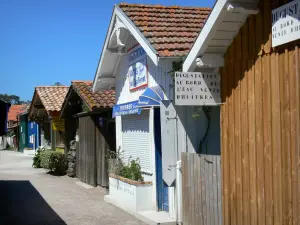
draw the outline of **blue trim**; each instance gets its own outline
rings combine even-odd
[[[123,104],[115,105],[113,108],[113,113],[112,117],[115,118],[117,116],[121,116],[133,114],[139,114],[141,113],[141,109],[137,107],[138,105],[138,101],[134,101],[132,102],[125,103]]]

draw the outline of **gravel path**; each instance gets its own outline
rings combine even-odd
[[[66,176],[59,177],[46,174],[45,170],[41,169],[35,169],[31,167],[32,161],[32,156],[26,156],[20,153],[9,151],[0,151],[0,225],[7,225],[58,225],[62,224],[79,225],[140,225],[145,224],[121,210],[103,201],[106,190],[100,187],[87,189],[77,184],[78,179],[73,179]]]

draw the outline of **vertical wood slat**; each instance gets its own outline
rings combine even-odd
[[[215,225],[221,225],[219,218],[221,218],[220,214],[222,209],[217,210],[217,206],[221,199],[221,188],[219,184],[220,177],[216,177],[220,172],[220,167],[218,170],[219,163],[216,163],[220,160],[220,156],[216,155],[200,155],[193,153],[181,153],[182,167],[182,175],[183,177],[182,182],[183,194],[183,223],[186,225],[204,225],[208,224]]]
[[[257,152],[256,157],[257,165],[256,169],[257,175],[257,202],[258,224],[261,225],[265,225],[265,194],[264,190],[265,182],[264,171],[265,173],[264,162],[265,164],[264,155],[264,148],[268,147],[264,143],[264,130],[268,130],[263,125],[269,122],[269,118],[264,116],[263,120],[263,103],[265,108],[269,109],[270,104],[268,96],[271,96],[264,92],[267,91],[268,93],[271,89],[265,89],[268,84],[267,80],[263,79],[262,72],[266,73],[265,66],[266,62],[259,56],[255,63],[255,129],[256,137],[255,135],[256,149]],[[270,133],[270,130],[267,131]]]
[[[236,40],[235,49],[235,55],[236,55],[235,59],[238,63],[235,66],[234,86],[236,87],[234,95],[235,95],[234,100],[234,123],[235,129],[234,127],[235,133],[234,137],[235,143],[235,152],[236,158],[235,156],[236,166],[236,190],[237,208],[236,206],[237,214],[237,224],[243,224],[243,218],[242,214],[243,204],[242,205],[243,201],[242,194],[243,196],[242,183],[242,150],[241,133],[236,131],[241,129],[241,120],[240,113],[241,93],[240,82],[241,64],[241,60],[242,56],[240,51],[242,43],[241,42],[242,35],[241,33],[237,36]]]
[[[228,82],[229,86],[228,91],[229,89],[228,109],[229,117],[229,121],[233,125],[229,126],[228,138],[229,136],[229,147],[230,155],[234,155],[232,156],[235,157],[235,147],[234,137],[235,133],[234,120],[234,92],[233,94],[234,88],[234,76],[232,76],[234,73],[234,66],[232,62],[234,62],[234,56],[235,52],[234,51],[234,46],[234,42],[229,50],[229,58],[230,62],[229,67],[229,74],[232,74],[229,78]],[[236,175],[235,160],[231,160],[231,162],[229,166],[230,168],[230,187],[229,198],[231,203],[230,206],[230,225],[236,225],[236,211],[237,207],[236,202]]]
[[[262,58],[263,65],[262,76],[262,101],[263,105],[261,106],[262,112],[261,110],[261,115],[263,115],[263,119],[261,122],[263,126],[263,148],[261,149],[263,153],[256,158],[263,162],[264,171],[262,171],[264,177],[264,185],[261,186],[260,192],[265,194],[264,205],[265,203],[265,214],[262,222],[268,224],[273,224],[272,212],[273,208],[272,204],[273,200],[273,192],[272,187],[273,183],[272,178],[273,178],[272,173],[272,140],[272,127],[271,123],[272,119],[272,114],[271,85],[271,76],[270,71],[271,61],[271,57],[272,56],[268,55]],[[258,181],[259,183],[263,181]]]
[[[300,76],[300,69],[299,56],[300,52],[298,47],[296,47],[295,51],[296,51],[295,61],[296,60],[295,66],[296,64],[295,72],[296,94],[297,114],[297,118],[296,122],[297,126],[296,136],[299,137],[300,135]],[[300,150],[299,152],[300,146],[300,140],[298,137],[297,140],[296,147],[297,151],[295,155],[297,164],[298,166],[296,171],[297,175],[296,174],[297,184],[297,197],[298,201],[297,206],[297,211],[299,212],[300,206],[300,169],[299,165],[300,159]],[[299,215],[296,216],[297,224],[300,225],[300,213],[297,214]]]
[[[297,97],[296,88],[296,76],[292,76],[291,77],[291,73],[296,75],[296,61],[295,61],[297,53],[297,52],[296,48],[295,50],[290,52],[289,59],[289,70],[290,77],[289,75],[290,81],[290,103],[291,115],[290,119],[291,127],[291,134],[290,138],[291,144],[291,167],[292,165],[291,172],[292,194],[292,205],[291,203],[292,211],[292,221],[291,221],[293,225],[297,225],[297,221],[296,218],[298,213],[297,200],[296,202],[297,196],[297,177],[296,179],[297,161],[296,153],[297,145],[297,140],[300,136],[297,136],[297,123],[294,121],[297,121],[297,102],[296,95]]]
[[[272,123],[272,132],[273,154],[273,182],[271,186],[267,186],[266,189],[267,190],[273,189],[274,202],[274,206],[273,211],[274,218],[273,220],[269,218],[270,222],[274,222],[275,225],[283,224],[282,223],[282,187],[281,178],[282,174],[281,165],[281,116],[280,93],[281,93],[280,86],[279,54],[274,53],[272,54],[271,69],[272,76],[271,81],[272,90],[271,88],[272,108],[272,122],[277,121],[276,123]]]
[[[222,82],[221,84],[223,104],[221,108],[222,171],[222,192],[223,206],[222,217],[225,225],[240,223],[242,214],[242,224],[295,224],[299,224],[300,210],[300,189],[299,185],[300,177],[300,103],[299,52],[297,46],[300,42],[287,44],[276,48],[271,48],[271,10],[278,7],[287,1],[260,1],[260,13],[256,16],[249,17],[225,54],[225,66],[221,71]],[[241,181],[243,194],[239,195],[240,190],[239,149],[239,133],[241,137],[242,176]],[[232,52],[242,53],[241,62],[239,57],[232,61]],[[242,45],[236,44],[242,35]],[[242,74],[237,68],[242,65]],[[238,208],[242,204],[242,212]],[[240,81],[235,80],[240,75]]]
[[[249,72],[248,61],[247,61],[249,53],[248,49],[249,29],[249,21],[247,21],[242,29],[242,48],[243,54],[242,59],[243,74],[241,78],[241,90],[242,94],[241,99],[242,103],[241,104],[241,110],[242,124],[241,128],[242,144],[242,172],[243,202],[243,206],[242,210],[243,216],[243,224],[248,225],[250,224],[250,179],[249,174],[250,176],[249,169],[249,135],[248,109],[248,88]]]

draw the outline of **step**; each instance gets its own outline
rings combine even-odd
[[[170,218],[168,212],[162,211],[156,212],[158,211],[144,211],[142,212],[138,212],[136,215],[137,218],[146,223],[150,225],[176,225],[176,220]]]

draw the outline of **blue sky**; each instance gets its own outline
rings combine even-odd
[[[51,85],[57,82],[61,82],[62,84],[69,85],[71,80],[93,80],[112,13],[113,6],[121,1],[109,0],[8,0],[0,0],[0,93],[13,94],[19,95],[22,100],[31,100],[35,86],[42,85]],[[212,7],[216,0],[127,0],[131,3],[173,5]]]

